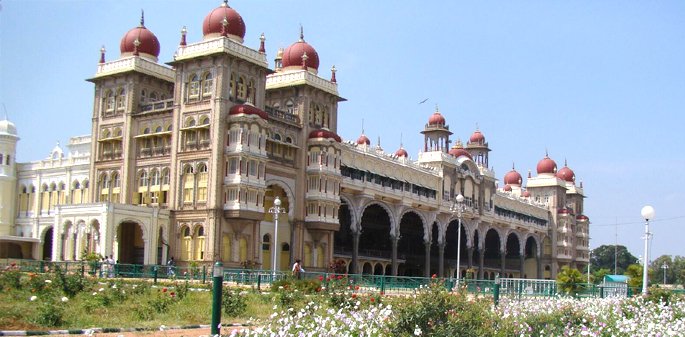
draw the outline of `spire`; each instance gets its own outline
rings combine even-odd
[[[400,137],[400,148],[403,148],[403,135],[401,132]]]
[[[545,157],[549,157],[548,154],[548,150],[549,149],[545,148]]]
[[[532,177],[532,173],[530,169],[528,171],[528,178],[531,178]]]
[[[300,26],[300,37],[299,42],[304,42],[304,38],[303,27],[301,23]]]
[[[365,132],[364,129],[364,120],[362,117],[362,134],[363,136]]]
[[[265,54],[265,36],[263,32],[260,36],[260,44],[259,53],[261,54]]]
[[[140,23],[140,27],[145,27],[144,22],[144,11],[145,10],[141,9],[141,16]]]
[[[337,83],[336,74],[337,70],[334,64],[331,69],[331,79],[330,81],[334,83]]]
[[[103,45],[100,50],[100,54],[101,53],[99,62],[100,64],[104,64],[105,62],[105,54],[106,50],[104,45]]]
[[[221,35],[225,37],[228,35],[228,27],[229,23],[226,16],[224,16],[224,17],[221,23],[222,23],[222,26]]]
[[[438,113],[439,113],[439,108],[437,102],[435,105],[435,112]]]
[[[228,0],[223,0],[223,4],[222,2],[221,7],[229,7],[228,4]]]
[[[181,30],[181,37],[180,46],[186,46],[187,44],[186,40],[187,30],[186,26],[183,26]]]
[[[568,165],[567,164],[567,160],[568,159],[564,158],[564,166],[567,167]]]
[[[516,163],[512,162],[512,171],[515,171],[515,164]]]

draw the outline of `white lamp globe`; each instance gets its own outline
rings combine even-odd
[[[646,206],[644,206],[641,210],[641,216],[647,221],[654,218],[655,214],[655,211],[653,207],[648,205]]]
[[[279,196],[275,197],[274,202],[273,202],[275,206],[279,206],[281,205],[281,201],[279,197],[277,197]]]
[[[462,203],[464,200],[464,196],[460,194],[456,197],[456,201],[459,203]]]

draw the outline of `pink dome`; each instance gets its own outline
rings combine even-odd
[[[366,135],[362,134],[357,140],[356,143],[360,145],[364,144],[366,145],[370,145],[370,140]]]
[[[323,138],[324,139],[333,139],[338,142],[341,142],[341,138],[334,132],[331,131],[325,128],[320,129],[311,131],[308,138],[311,139]]]
[[[430,125],[444,125],[446,124],[446,120],[445,119],[439,111],[435,111],[429,118],[428,123]]]
[[[401,157],[408,157],[408,154],[406,150],[402,147],[400,147],[395,153],[396,156]]]
[[[265,120],[269,119],[268,118],[268,114],[260,109],[250,104],[239,104],[241,105],[236,105],[232,107],[229,111],[229,115],[238,115],[242,114],[251,115],[256,115],[260,117]]]
[[[512,168],[513,169],[506,174],[505,174],[504,178],[504,182],[505,184],[516,185],[521,185],[522,181],[522,177],[516,170]]]
[[[577,215],[576,218],[578,221],[589,221],[589,218],[587,216],[580,214],[582,215]]]
[[[557,177],[562,179],[568,182],[574,183],[575,181],[575,175],[573,171],[567,166],[565,166],[557,172]]]
[[[284,50],[282,57],[282,68],[297,66],[298,67],[302,67],[303,63],[303,56],[306,53],[307,58],[305,64],[308,69],[311,68],[318,71],[319,63],[319,59],[318,54],[312,46],[304,41],[303,33],[301,30],[300,39]]]
[[[203,22],[203,37],[210,37],[222,35],[224,17],[227,21],[226,32],[228,35],[232,35],[239,38],[241,43],[245,35],[246,27],[241,16],[224,1],[221,6],[211,11],[205,18]]]
[[[507,184],[507,185],[504,186],[504,191],[508,192],[512,191],[512,187],[511,186]]]
[[[156,36],[144,26],[144,19],[142,16],[140,26],[134,28],[128,31],[122,38],[120,44],[120,51],[122,55],[127,54],[132,54],[136,52],[149,55],[153,57],[156,60],[160,52],[160,44]],[[138,45],[136,48],[136,40]]]
[[[554,160],[550,159],[547,154],[543,159],[538,162],[537,167],[537,173],[539,174],[548,173],[555,174],[557,170],[557,166]]]
[[[529,193],[526,189],[526,191],[523,191],[521,195],[521,196],[525,198],[529,198],[530,196],[530,191]]]
[[[470,137],[469,142],[470,143],[484,144],[485,142],[485,138],[484,136],[479,129],[476,129]]]
[[[453,156],[457,158],[461,156],[465,156],[469,158],[469,159],[473,159],[471,155],[468,151],[464,149],[462,144],[460,140],[457,140],[456,144],[448,151],[448,154]]]

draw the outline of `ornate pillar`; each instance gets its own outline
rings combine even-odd
[[[439,254],[438,259],[439,257],[438,265],[439,263],[438,273],[439,277],[444,277],[444,254],[445,244],[446,243],[442,242],[438,244],[438,252]]]
[[[538,250],[536,258],[537,262],[537,278],[539,279],[543,279],[542,266],[541,256],[539,250]]]
[[[398,239],[397,235],[391,237],[392,243],[392,275],[397,277],[398,273],[398,264],[397,255],[398,243]]]
[[[525,255],[521,255],[520,258],[520,278],[524,278],[525,270],[524,266],[525,260]]]
[[[468,269],[471,269],[473,266],[473,256],[474,248],[470,246],[467,246],[467,259],[468,257],[467,263]]]
[[[505,271],[506,265],[506,251],[505,249],[501,249],[500,251],[501,259],[501,266],[500,277],[506,277]]]
[[[352,259],[350,271],[351,274],[357,274],[358,272],[358,255],[360,236],[361,233],[357,230],[353,229],[352,235],[353,237],[353,242]]]
[[[431,243],[430,241],[426,241],[424,242],[425,252],[425,273],[424,271],[425,277],[430,277],[430,251]]]
[[[483,279],[484,275],[484,259],[485,251],[482,247],[479,251],[479,264],[478,279]]]

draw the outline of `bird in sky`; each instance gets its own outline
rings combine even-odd
[[[418,103],[418,104],[422,104],[428,101],[428,98],[427,98],[423,100]]]

